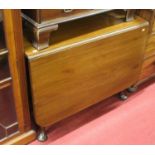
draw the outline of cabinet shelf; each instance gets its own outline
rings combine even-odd
[[[3,80],[0,80],[0,90],[10,86],[11,84],[12,78],[10,77],[7,78]]]
[[[5,49],[0,49],[0,56],[7,54],[8,54],[8,50],[4,48]]]
[[[32,130],[30,117],[29,110],[27,90],[26,75],[25,66],[24,49],[22,41],[23,41],[22,26],[22,19],[20,10],[11,10],[7,9],[1,10],[0,8],[0,144],[26,144],[35,138],[35,132]]]

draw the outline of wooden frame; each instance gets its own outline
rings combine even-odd
[[[0,144],[23,144],[27,143],[35,138],[35,131],[32,130],[30,116],[28,102],[27,88],[26,77],[25,65],[24,54],[24,50],[22,33],[22,21],[21,17],[20,10],[3,10],[4,20],[5,34],[6,42],[9,53],[9,58],[10,70],[12,78],[14,97],[16,110],[18,123],[19,123],[19,133],[18,133],[14,136],[3,142]],[[22,139],[21,141],[23,133],[24,134],[23,141]]]
[[[141,74],[139,78],[139,82],[136,84],[139,85],[153,78],[155,78],[155,43],[154,45],[155,41],[155,10],[153,9],[139,9],[141,10],[136,10],[136,14],[141,17],[145,19],[149,22],[149,31],[148,35],[147,42],[145,49],[143,64],[142,71],[141,69]]]

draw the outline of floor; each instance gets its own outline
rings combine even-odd
[[[48,140],[43,143],[37,141],[37,140],[31,143],[32,145],[41,144],[45,145],[58,144],[101,144],[155,144],[155,80],[146,83],[140,86],[139,90],[133,94],[129,94],[128,100],[124,101],[120,101],[116,96],[110,97],[110,98],[87,109],[83,110],[83,111],[60,122],[52,126],[47,130],[48,134]]]

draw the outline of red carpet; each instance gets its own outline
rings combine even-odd
[[[38,142],[37,140],[31,143],[32,145],[39,144],[49,144],[47,145],[54,144],[155,144],[155,80],[141,86],[137,92],[131,95],[129,95],[129,99],[125,101],[121,101],[115,96],[108,99],[101,103],[99,103],[79,113],[56,124],[51,127],[48,131],[48,140],[43,143]]]

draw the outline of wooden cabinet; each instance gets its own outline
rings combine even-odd
[[[145,81],[153,77],[155,77],[155,10],[148,9],[144,9],[142,10],[137,10],[137,14],[148,21],[149,23],[149,30],[147,42],[144,55],[143,66],[140,77],[139,82],[138,84],[143,82],[144,81]]]
[[[22,10],[23,14],[25,29],[27,30],[26,34],[27,38],[31,41],[34,47],[39,50],[47,48],[50,44],[51,42],[49,41],[50,39],[51,32],[58,30],[60,24],[62,23],[71,21],[82,18],[87,17],[93,16],[99,14],[103,14],[103,13],[111,11],[112,10],[104,9],[72,9],[74,10],[68,9],[41,9],[33,9],[31,10]],[[134,13],[134,11],[125,10],[121,10],[121,13],[122,11],[124,15],[124,19],[128,21],[133,19]]]
[[[22,31],[22,27],[20,10],[1,10],[0,13],[0,144],[25,144],[34,139],[35,137],[35,133],[32,129],[29,110],[28,103],[27,89],[26,82],[25,66],[24,59],[24,50],[22,40],[23,40]]]
[[[140,77],[140,81],[141,79],[143,81],[144,79],[144,81],[147,80],[147,79],[155,76],[155,56],[151,56],[151,57],[144,59],[141,73]]]
[[[149,31],[151,34],[154,30],[155,18],[155,10],[151,9],[143,9],[141,10],[137,10],[137,15],[145,19],[149,22]]]
[[[149,34],[146,46],[145,54],[145,58],[151,57],[151,56],[155,55],[155,34]]]
[[[16,114],[15,110],[15,106],[13,96],[12,85],[8,83],[3,83],[0,90],[0,139],[1,141],[8,138],[9,137],[10,137],[15,134],[18,133],[19,128],[18,127],[18,123]]]
[[[53,22],[55,24],[56,24],[55,22],[57,21],[61,22],[65,20],[73,20],[73,18],[76,19],[74,18],[79,18],[79,16],[89,16],[93,13],[95,13],[95,10],[91,9],[34,9],[28,10],[26,9],[21,11],[23,12],[25,16],[29,17],[35,21],[35,22],[39,24],[40,22],[40,24],[46,22],[46,23],[49,22]]]
[[[42,127],[46,127],[71,115],[85,108],[119,92],[135,84],[138,80],[143,58],[145,44],[148,28],[148,22],[140,18],[135,19],[131,22],[122,22],[118,19],[111,18],[107,15],[98,15],[100,16],[89,19],[85,19],[67,24],[67,22],[58,32],[52,37],[53,43],[48,49],[38,51],[32,47],[30,43],[26,43],[26,54],[28,61],[30,79],[33,102],[33,106],[34,116],[37,124]],[[69,29],[74,26],[78,35]],[[98,21],[99,25],[91,20]],[[88,22],[88,26],[84,24]]]
[[[9,60],[9,54],[10,54],[6,46],[4,34],[4,29],[3,24],[4,24],[2,12],[1,10],[0,21],[0,35],[1,33],[0,44],[0,141],[2,141],[15,134],[19,131],[17,118],[15,108],[14,98],[13,93],[12,81],[12,77],[10,73]]]

